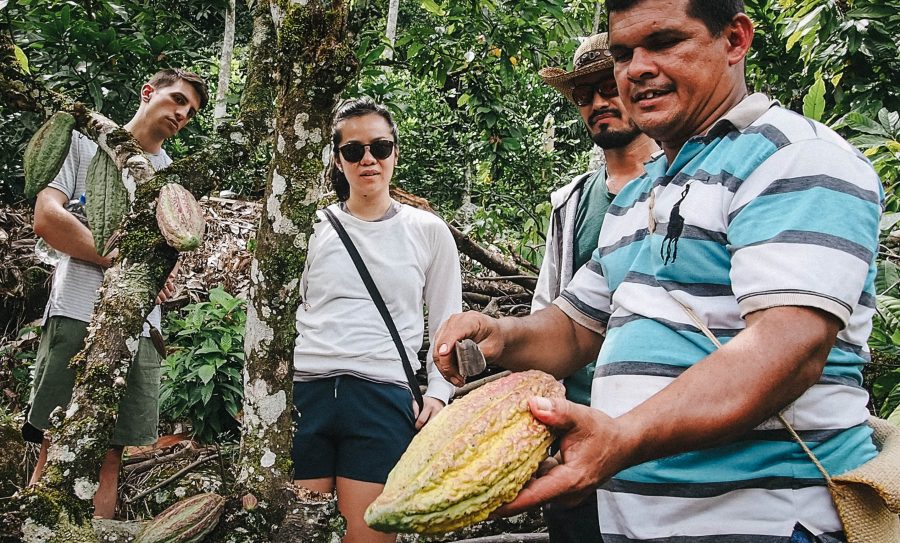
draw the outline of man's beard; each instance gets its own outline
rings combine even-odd
[[[610,129],[606,129],[592,135],[591,138],[595,144],[604,149],[613,149],[625,147],[637,138],[641,133],[640,129],[632,122],[629,122],[628,128],[616,130]]]

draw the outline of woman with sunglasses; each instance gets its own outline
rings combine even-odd
[[[320,492],[337,492],[338,506],[348,525],[344,543],[392,543],[397,537],[371,530],[362,519],[366,507],[380,494],[387,476],[417,431],[447,403],[454,390],[427,357],[428,383],[422,411],[413,399],[399,351],[335,228],[321,212],[310,239],[307,266],[301,284],[303,298],[297,313],[297,337],[294,354],[294,394],[296,425],[293,448],[295,484]],[[428,308],[429,331],[432,335],[447,316],[461,310],[461,282],[458,253],[447,225],[435,215],[397,202],[389,196],[389,186],[399,153],[397,129],[388,110],[366,98],[347,102],[338,109],[332,128],[331,181],[340,203],[328,207],[344,228],[364,261],[398,331],[413,370],[419,367],[417,354],[424,340],[424,307]]]

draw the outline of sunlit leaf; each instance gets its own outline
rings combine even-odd
[[[816,80],[803,99],[803,111],[804,115],[816,121],[820,121],[824,112],[825,104],[825,85],[823,80],[820,75]]]
[[[206,365],[199,368],[198,372],[198,376],[204,384],[208,384],[215,374],[216,370],[215,366]]]
[[[869,134],[878,135],[886,137],[890,137],[879,123],[865,115],[856,111],[853,111],[842,118],[841,122],[850,128],[857,131]]]
[[[27,57],[23,50],[17,45],[14,45],[14,54],[17,61],[23,73],[30,74],[29,62]]]
[[[437,4],[434,0],[421,0],[421,4],[424,9],[429,12],[440,17],[446,16],[446,13],[441,6]]]

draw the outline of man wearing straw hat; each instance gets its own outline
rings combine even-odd
[[[435,363],[455,385],[461,382],[450,348],[459,338],[474,338],[488,359],[513,370],[535,368],[565,377],[587,357],[599,353],[590,409],[564,400],[532,398],[531,413],[561,435],[561,462],[534,480],[500,513],[510,514],[550,501],[572,505],[596,490],[600,526],[605,543],[814,542],[847,540],[826,483],[828,476],[853,470],[876,456],[861,369],[870,356],[866,344],[875,307],[874,279],[883,188],[869,161],[832,130],[747,90],[743,65],[754,34],[741,0],[607,0],[615,77],[622,102],[643,132],[660,142],[665,154],[646,165],[647,174],[625,186],[608,209],[596,252],[552,305],[527,317],[493,319],[475,312],[449,317],[435,337]]]
[[[544,257],[532,304],[532,312],[545,308],[561,293],[577,270],[589,260],[595,249],[605,213],[616,194],[629,182],[644,173],[644,165],[659,148],[653,140],[641,133],[623,106],[617,90],[606,32],[587,37],[575,51],[571,73],[553,66],[540,70],[541,78],[575,104],[594,143],[605,151],[606,167],[580,175],[551,195],[552,210]],[[555,504],[546,504],[544,511],[551,543],[586,543],[602,541],[598,523],[596,494],[592,493],[580,505],[570,508]],[[595,368],[594,357],[585,360],[585,366],[564,380],[568,400],[590,406],[590,392]]]

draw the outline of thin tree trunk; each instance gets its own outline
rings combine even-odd
[[[229,88],[231,76],[231,64],[234,45],[236,9],[235,0],[229,0],[229,4],[226,10],[225,19],[225,27],[223,39],[223,44],[219,64],[219,74],[215,105],[213,116],[216,121],[214,126],[219,126],[220,122],[219,120],[225,117],[227,109],[227,103],[226,99]]]
[[[399,0],[390,0],[386,28],[386,35],[391,47],[385,51],[384,57],[388,59],[393,59],[393,47],[395,42],[396,34],[397,20],[399,9]]]

